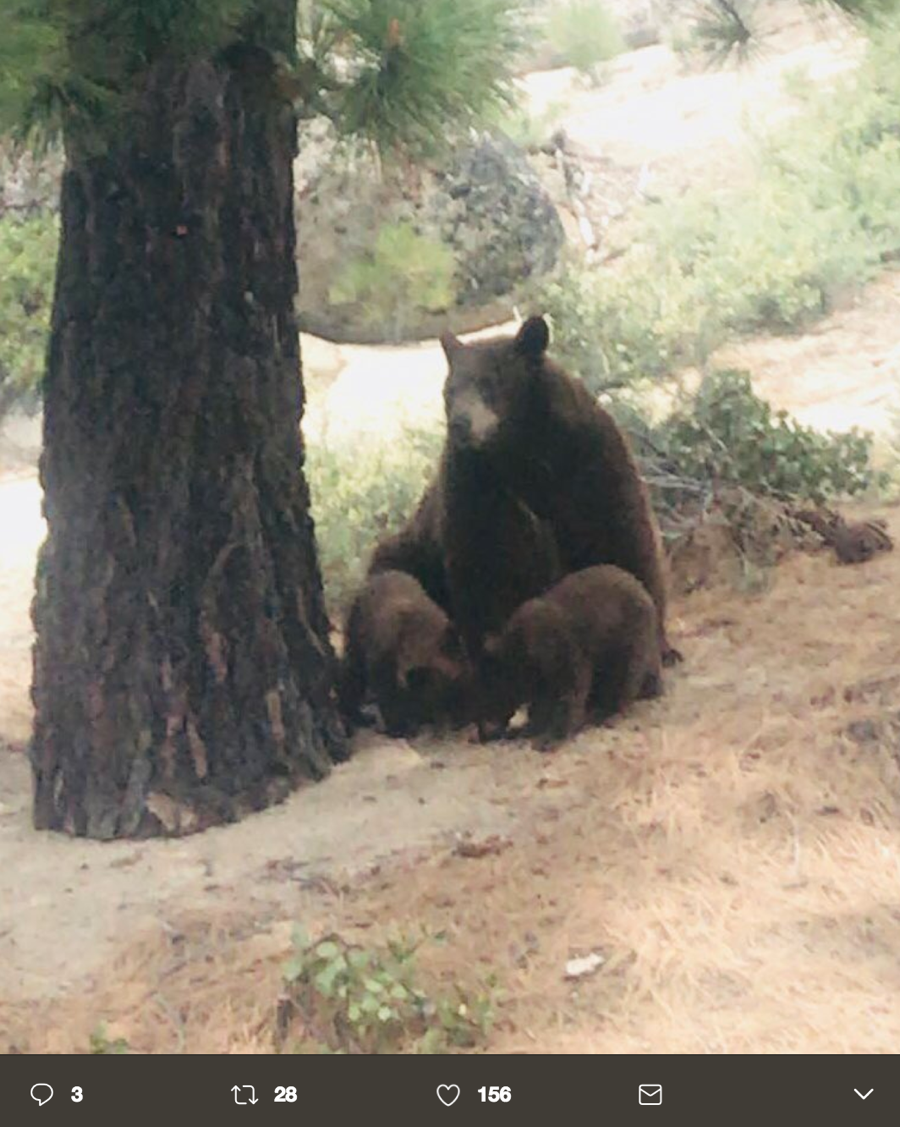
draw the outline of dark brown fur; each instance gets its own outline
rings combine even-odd
[[[418,580],[428,597],[446,612],[450,611],[450,600],[441,535],[443,503],[440,484],[438,479],[429,485],[413,515],[399,531],[380,542],[373,553],[368,570],[369,576],[392,570],[404,572]]]
[[[529,708],[529,731],[541,748],[548,749],[583,726],[591,712],[595,721],[622,711],[640,696],[657,696],[662,692],[661,665],[657,636],[657,617],[654,603],[642,585],[631,575],[614,566],[596,566],[569,575],[543,596],[526,602],[513,615],[500,636],[487,641],[474,698],[478,725],[499,724],[502,729],[522,704]]]
[[[555,540],[547,523],[538,519],[519,498],[514,495],[497,475],[491,462],[477,450],[454,442],[451,436],[444,454],[440,482],[443,503],[442,536],[448,589],[453,617],[473,661],[479,659],[485,635],[501,630],[512,613],[528,599],[544,592],[562,575]]]
[[[361,705],[371,698],[377,705],[389,735],[414,735],[423,724],[449,722],[458,712],[458,700],[465,668],[459,638],[446,613],[431,600],[415,578],[400,571],[387,571],[371,577],[352,605],[346,624],[345,647],[339,690],[342,711],[351,728],[362,723]]]
[[[583,385],[545,357],[549,333],[542,318],[530,318],[515,337],[493,339],[465,345],[448,333],[441,339],[450,365],[444,394],[449,434],[469,434],[510,490],[553,529],[565,574],[599,564],[613,564],[635,576],[651,594],[657,610],[660,650],[665,664],[681,658],[668,641],[665,630],[666,590],[658,530],[645,489],[624,434]]]
[[[415,576],[428,595],[454,619],[470,654],[477,658],[485,634],[500,630],[510,615],[525,600],[543,592],[562,575],[557,547],[549,523],[538,519],[497,474],[493,461],[465,440],[451,433],[445,446],[437,477],[426,491],[414,515],[400,531],[377,545],[368,569],[371,576],[392,568]]]

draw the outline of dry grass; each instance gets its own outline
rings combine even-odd
[[[444,846],[401,858],[363,880],[306,891],[294,914],[312,933],[333,931],[370,946],[397,932],[445,932],[446,943],[422,948],[423,972],[439,981],[457,979],[474,991],[491,971],[500,975],[502,998],[489,1052],[894,1052],[900,1035],[900,822],[900,626],[895,595],[900,585],[900,551],[860,567],[840,568],[826,555],[792,558],[779,568],[768,591],[753,599],[723,590],[700,592],[681,606],[675,633],[689,658],[663,701],[644,704],[613,728],[584,733],[551,759],[516,748],[496,752],[504,799],[519,813],[509,848],[473,859]],[[84,1049],[100,1020],[140,1052],[271,1052],[271,1026],[289,934],[288,923],[234,913],[229,919],[189,918],[128,945],[99,980],[51,1002],[0,1008],[8,1039],[25,1051]],[[569,956],[595,950],[607,960],[597,975],[572,984],[563,977]]]

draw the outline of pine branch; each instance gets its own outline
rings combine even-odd
[[[757,47],[758,38],[749,16],[751,6],[738,0],[706,0],[696,18],[694,33],[701,50],[711,65],[722,65],[735,56],[743,63]]]

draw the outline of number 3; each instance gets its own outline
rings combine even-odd
[[[82,1102],[83,1098],[83,1094],[81,1086],[74,1086],[72,1090],[71,1098],[72,1102]]]

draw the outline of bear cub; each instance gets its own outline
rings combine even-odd
[[[340,706],[351,731],[364,722],[361,706],[371,699],[378,707],[386,732],[393,736],[414,736],[423,724],[451,722],[459,712],[465,663],[458,634],[445,612],[427,595],[418,581],[404,572],[389,570],[370,577],[352,604],[346,623],[344,655],[339,682]]]
[[[591,716],[597,722],[621,711],[637,698],[658,696],[663,692],[656,606],[647,591],[634,576],[613,565],[599,565],[569,575],[541,597],[528,600],[512,616],[500,635],[488,638],[475,694],[477,719],[483,735],[487,724],[498,724],[503,731],[519,706],[528,706],[528,732],[540,750],[549,750],[562,740],[578,731]]]

